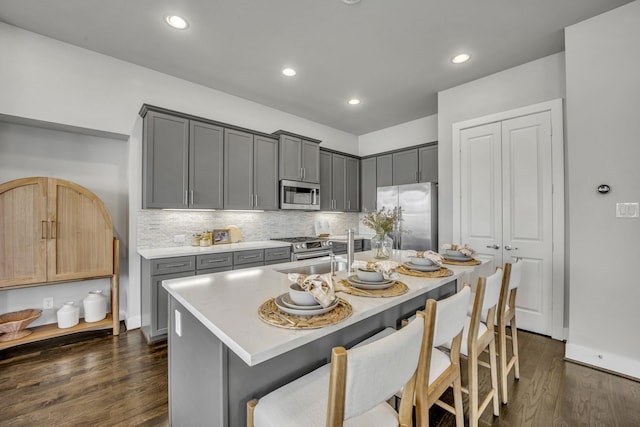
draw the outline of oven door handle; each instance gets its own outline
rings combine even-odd
[[[331,255],[332,251],[330,250],[326,250],[328,251],[316,251],[304,253],[300,253],[294,254],[294,260],[303,260],[327,256]]]

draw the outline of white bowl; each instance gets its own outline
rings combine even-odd
[[[371,270],[357,269],[357,275],[360,280],[368,282],[379,282],[383,281],[384,278],[382,273],[374,270]]]
[[[465,255],[461,252],[457,250],[445,250],[445,254],[450,256],[457,257],[465,257]]]
[[[410,262],[415,265],[427,266],[431,266],[433,264],[432,260],[428,258],[416,257],[410,257]]]
[[[307,306],[314,305],[318,304],[315,299],[310,293],[303,289],[296,283],[292,283],[289,288],[289,295],[293,303],[297,305]]]

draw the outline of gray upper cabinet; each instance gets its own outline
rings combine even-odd
[[[189,146],[189,208],[212,208],[219,209],[223,208],[223,139],[224,129],[218,126],[194,121],[190,121]]]
[[[320,178],[319,151],[319,144],[286,134],[280,134],[279,149],[279,178],[291,180],[315,183],[319,183]]]
[[[360,172],[359,170],[360,160],[350,157],[346,157],[346,175],[345,190],[346,206],[345,210],[349,212],[358,212],[360,209],[360,178]]]
[[[250,133],[226,129],[224,137],[224,168],[225,172],[224,179],[224,209],[277,209],[277,160],[278,144],[277,140],[254,135]]]
[[[149,111],[144,118],[143,159],[143,208],[222,208],[222,173],[223,128],[212,125],[153,111]]]
[[[391,154],[376,156],[377,180],[377,187],[388,186],[393,185],[393,155]]]
[[[361,194],[361,210],[364,212],[376,211],[377,185],[377,157],[371,157],[361,160],[360,164],[361,176],[360,182]]]
[[[419,174],[420,182],[438,182],[438,145],[430,145],[432,146],[423,147],[418,149],[419,157]]]
[[[419,182],[418,181],[418,149],[411,149],[404,151],[393,153],[393,185],[399,185]]]
[[[338,211],[345,212],[350,211],[355,212],[359,211],[359,160],[354,158],[339,154],[320,150],[320,209],[324,211]]]

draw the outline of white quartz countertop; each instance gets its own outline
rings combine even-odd
[[[208,254],[213,253],[237,251],[256,249],[260,249],[284,247],[290,247],[291,243],[267,240],[268,241],[252,241],[224,244],[212,245],[207,247],[191,246],[181,246],[162,248],[138,249],[138,254],[146,259],[153,259],[182,256]]]
[[[354,296],[340,292],[339,296],[349,302],[353,309],[352,315],[340,323],[316,329],[296,330],[280,328],[263,322],[258,315],[258,307],[270,298],[276,297],[288,291],[289,281],[286,274],[276,271],[281,269],[324,262],[322,258],[304,261],[259,267],[163,281],[163,287],[209,330],[249,366],[253,366],[332,333],[425,293],[430,290],[459,278],[467,281],[477,274],[480,267],[490,266],[483,275],[493,272],[492,263],[486,261],[479,267],[446,266],[454,272],[452,276],[436,279],[428,279],[402,275],[400,280],[407,284],[409,291],[404,295],[388,298],[371,298]],[[371,251],[355,253],[355,259],[372,260]],[[347,272],[343,271],[336,274],[336,280],[346,278]],[[396,254],[398,260],[401,255]]]

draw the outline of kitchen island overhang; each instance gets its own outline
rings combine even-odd
[[[479,267],[446,266],[454,273],[446,278],[428,279],[406,276],[399,278],[410,288],[404,295],[388,298],[369,298],[338,294],[352,305],[353,311],[350,317],[337,324],[316,329],[296,330],[279,328],[265,323],[259,318],[257,310],[262,303],[287,291],[289,282],[286,274],[276,271],[296,265],[312,264],[319,260],[305,261],[164,281],[163,286],[169,293],[169,399],[170,417],[173,425],[196,425],[201,422],[217,426],[230,426],[243,425],[246,401],[265,394],[285,383],[316,368],[329,361],[331,348],[339,345],[348,347],[388,326],[395,327],[401,319],[422,308],[429,297],[438,298],[455,291],[464,281],[468,281],[480,271],[491,273],[494,267],[487,260]],[[356,259],[371,260],[371,253],[356,253]],[[338,277],[346,276],[346,272],[339,272]]]

